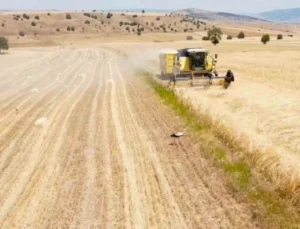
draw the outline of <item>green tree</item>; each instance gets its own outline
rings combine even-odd
[[[71,19],[73,18],[71,16],[68,12],[66,15],[66,19],[70,20]]]
[[[207,33],[209,40],[211,40],[211,42],[215,45],[217,45],[222,38],[222,34],[223,34],[220,28],[214,28],[210,30]]]
[[[262,36],[261,41],[264,45],[265,44],[269,42],[270,41],[270,37],[269,34],[266,34]]]
[[[23,18],[27,19],[27,20],[31,18],[26,14],[23,14]]]
[[[20,36],[24,37],[25,35],[26,34],[22,31],[20,31],[19,33],[19,37]]]
[[[32,21],[34,22],[31,22],[31,26],[36,26],[36,22]]]
[[[222,32],[220,28],[214,28],[210,30],[208,30],[207,35],[209,38],[210,39],[212,38],[210,37],[215,37],[219,39],[220,41],[221,39],[221,37],[223,33]]]
[[[232,40],[233,37],[230,35],[228,35],[227,38],[227,40]]]
[[[106,17],[108,19],[109,19],[114,15],[112,13],[108,13]]]
[[[35,19],[38,20],[41,18],[37,15],[36,17],[35,15]]]
[[[278,40],[282,40],[283,39],[283,35],[282,34],[278,34],[277,37]]]
[[[210,40],[209,37],[205,36],[201,39],[204,41],[206,41]]]
[[[241,31],[238,35],[238,39],[244,39],[245,37],[245,33]]]
[[[8,40],[6,38],[2,37],[0,37],[0,55],[1,53],[2,48],[4,50],[8,50],[9,48]]]

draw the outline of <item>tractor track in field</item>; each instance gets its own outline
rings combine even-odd
[[[252,212],[248,205],[241,203],[235,199],[225,185],[220,171],[212,166],[210,162],[200,156],[198,144],[188,136],[181,142],[176,145],[170,145],[169,134],[183,127],[179,119],[176,123],[169,117],[172,111],[161,102],[146,85],[131,72],[127,71],[124,63],[117,54],[106,49],[87,48],[89,49],[71,49],[43,54],[43,58],[34,65],[34,60],[28,60],[31,70],[24,64],[16,70],[18,75],[11,74],[11,79],[6,77],[15,70],[10,66],[0,77],[5,77],[7,83],[0,91],[0,98],[4,97],[0,104],[0,228],[168,228],[257,228],[251,217]],[[45,61],[56,65],[43,72],[39,70]],[[36,79],[26,82],[25,78],[30,72]],[[39,93],[25,94],[29,91],[36,88],[40,89]],[[15,113],[16,104],[22,104],[19,114]],[[17,62],[22,52],[13,57]],[[28,53],[32,59],[35,54]]]

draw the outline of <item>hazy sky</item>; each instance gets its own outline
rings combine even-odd
[[[117,9],[124,8],[128,9],[135,8],[167,9],[173,9],[196,8],[216,11],[233,12],[248,12],[250,13],[266,11],[276,9],[300,7],[300,0],[245,0],[247,1],[239,0],[172,0],[121,0],[7,0],[9,1],[1,0],[0,9],[52,9],[65,10],[98,9]]]

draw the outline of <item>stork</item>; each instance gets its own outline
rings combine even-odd
[[[173,144],[174,142],[175,144],[176,138],[179,142],[181,138],[185,136],[185,132],[186,130],[185,128],[183,132],[178,132],[171,135],[171,136],[174,140]]]

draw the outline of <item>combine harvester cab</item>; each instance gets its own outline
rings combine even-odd
[[[174,81],[174,83],[182,81],[190,81],[191,86],[203,86],[203,82],[207,85],[213,84],[213,81],[216,80],[218,85],[224,85],[224,77],[219,77],[216,69],[217,57],[217,53],[214,58],[209,55],[209,50],[201,48],[187,48],[185,49],[181,49],[177,51],[165,52],[160,54],[160,65],[162,76],[161,78],[164,80],[170,79],[170,81]]]

